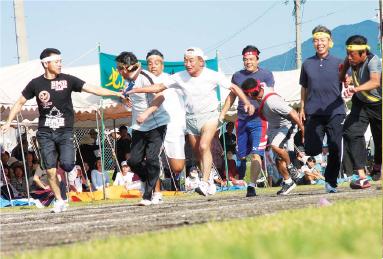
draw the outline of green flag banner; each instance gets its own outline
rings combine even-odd
[[[117,91],[124,88],[125,83],[123,78],[119,74],[117,69],[115,60],[116,56],[100,52],[99,55],[101,82],[102,87],[112,90]],[[164,72],[171,74],[181,71],[185,70],[183,61],[177,62],[170,62],[164,61]],[[213,58],[215,59],[206,60],[206,66],[210,69],[218,71],[218,63],[217,58]],[[143,69],[147,69],[147,64],[146,60],[140,60]]]

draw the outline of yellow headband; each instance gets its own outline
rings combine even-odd
[[[325,32],[317,32],[313,34],[313,38],[316,39],[322,38],[325,37],[329,38],[330,42],[329,43],[329,47],[332,48],[334,44],[331,38],[331,35]]]
[[[325,32],[317,32],[313,34],[313,38],[315,39],[323,37],[328,37],[330,40],[331,38],[330,34],[329,34]]]
[[[365,44],[366,45],[347,45],[346,48],[348,51],[353,51],[366,50],[370,50],[370,46]]]

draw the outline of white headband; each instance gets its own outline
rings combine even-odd
[[[41,62],[47,62],[59,60],[63,59],[61,57],[61,55],[53,54],[53,55],[46,57],[42,59],[41,58]]]

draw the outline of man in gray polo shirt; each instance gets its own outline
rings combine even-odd
[[[322,152],[323,139],[325,134],[327,135],[327,142],[329,149],[328,164],[325,170],[326,191],[330,193],[336,192],[337,182],[337,177],[339,173],[341,161],[342,126],[345,116],[345,106],[341,95],[342,87],[342,83],[339,79],[339,68],[342,64],[342,60],[329,54],[329,50],[332,46],[331,31],[325,27],[319,25],[312,30],[313,41],[316,54],[305,61],[302,66],[300,78],[301,94],[300,121],[305,123],[305,150],[307,155],[312,156],[316,156]]]
[[[379,174],[381,170],[382,152],[382,107],[381,62],[377,56],[370,52],[370,48],[367,44],[367,39],[359,35],[354,35],[347,39],[346,44],[347,55],[340,77],[344,80],[347,69],[351,68],[353,85],[348,86],[349,81],[345,79],[347,88],[345,92],[346,96],[352,96],[352,106],[350,114],[348,115],[344,124],[344,132],[345,150],[350,156],[353,163],[353,169],[358,171],[360,179],[350,184],[351,188],[367,188],[371,186],[366,177],[365,169],[367,153],[364,135],[369,124],[370,126],[375,146],[374,163],[375,171]]]

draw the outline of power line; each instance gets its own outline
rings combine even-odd
[[[282,2],[274,2],[268,9],[259,16],[249,23],[231,35],[225,39],[215,44],[210,47],[208,47],[206,53],[208,53],[222,46],[235,37],[239,34],[244,31],[255,23],[264,16],[272,9],[278,4],[284,3]]]

